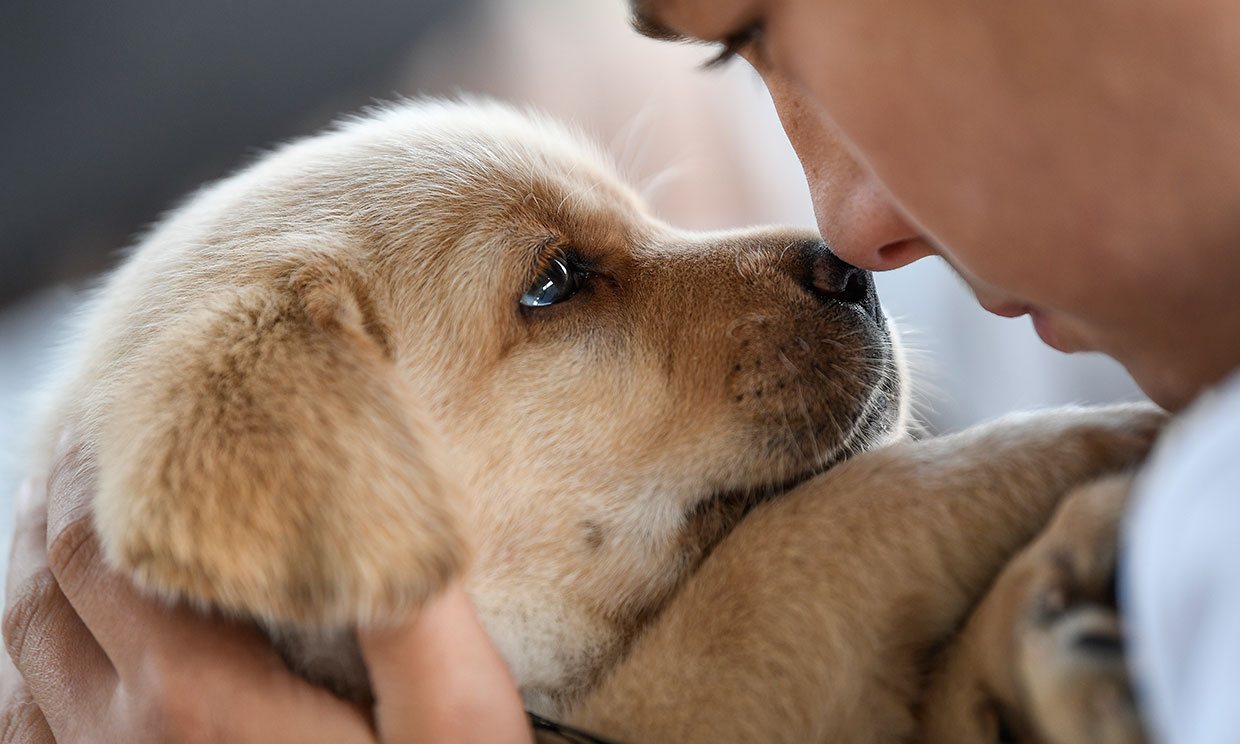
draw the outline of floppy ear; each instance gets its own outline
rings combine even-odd
[[[100,434],[96,527],[109,559],[144,587],[160,594],[279,623],[325,626],[398,617],[414,609],[458,570],[465,557],[456,516],[458,502],[440,471],[442,459],[434,432],[393,362],[387,337],[356,274],[324,259],[298,269],[275,285],[233,290],[173,322],[141,349],[106,411]]]

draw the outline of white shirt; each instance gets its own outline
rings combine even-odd
[[[1138,482],[1122,534],[1123,548],[1120,554],[1121,604],[1127,623],[1130,657],[1140,703],[1153,740],[1167,744],[1240,744],[1240,373],[1196,401],[1164,435]]]

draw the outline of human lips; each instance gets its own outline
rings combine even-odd
[[[1057,331],[1050,317],[1046,313],[1035,308],[1030,308],[1029,313],[1035,329],[1038,335],[1045,344],[1061,352],[1068,353],[1077,350],[1069,345]]]
[[[1045,344],[1059,351],[1067,353],[1075,351],[1057,331],[1054,323],[1046,312],[1034,306],[1018,303],[981,301],[983,308],[996,315],[1007,318],[1014,318],[1026,315],[1030,316],[1036,333]]]
[[[1029,306],[1015,303],[993,303],[982,300],[981,304],[984,309],[991,313],[1002,317],[1009,318],[1019,317],[1028,313],[1032,310]]]

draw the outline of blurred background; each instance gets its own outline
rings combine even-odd
[[[0,13],[0,328],[0,534],[8,534],[9,499],[28,465],[29,399],[47,376],[49,353],[84,286],[114,263],[143,227],[201,183],[222,176],[278,141],[317,130],[339,114],[400,96],[480,93],[545,109],[589,132],[611,151],[661,216],[683,227],[712,228],[774,222],[813,226],[814,220],[803,178],[760,81],[742,62],[708,73],[696,70],[710,50],[656,43],[628,30],[623,0],[373,0],[359,4],[318,0],[110,1],[106,3],[64,3],[5,0]],[[933,258],[877,279],[883,302],[905,331],[921,389],[919,411],[932,432],[952,431],[1015,408],[1141,398],[1118,364],[1097,355],[1064,356],[1041,345],[1025,319],[1008,320],[986,315],[940,261]]]

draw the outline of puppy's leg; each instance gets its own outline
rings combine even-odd
[[[1078,490],[1063,506],[1044,535],[1030,550],[1032,559],[1043,567],[1039,580],[1026,587],[1028,600],[1024,622],[1016,628],[1020,680],[1028,697],[1030,717],[1047,740],[1060,744],[1140,744],[1144,739],[1123,654],[1122,630],[1112,595],[1120,521],[1131,489],[1131,478],[1115,477]]]
[[[1068,496],[1042,534],[1010,562],[947,651],[926,690],[923,718],[924,742],[994,742],[1006,734],[1013,740],[1062,744],[1137,744],[1144,741],[1123,659],[1121,630],[1111,594],[1119,523],[1131,484],[1131,476],[1115,476],[1083,486]]]
[[[1134,466],[1146,454],[1165,417],[1149,408],[1128,406],[1014,418],[949,437],[899,445],[861,455],[752,513],[721,543],[609,677],[569,717],[576,724],[626,741],[809,741],[894,742],[911,740],[915,732],[914,708],[926,655],[957,625],[1010,555],[1037,531],[1061,497],[1073,485],[1105,473]]]
[[[151,343],[132,351],[133,369],[123,370],[100,424],[98,458],[100,491],[96,503],[96,526],[108,557],[140,585],[162,595],[280,624],[327,628],[352,622],[392,618],[414,609],[456,570],[464,557],[451,492],[439,475],[435,441],[391,358],[385,335],[353,273],[325,262],[299,269],[272,286],[227,291],[204,308],[172,321]]]
[[[925,742],[995,742],[995,733],[1006,730],[1022,741],[1044,741],[1056,744],[1137,744],[1144,741],[1123,659],[1121,630],[1111,593],[1119,525],[1132,478],[1116,476],[1084,486],[1068,496],[1042,534],[1009,564],[947,651],[927,690],[923,721]]]

